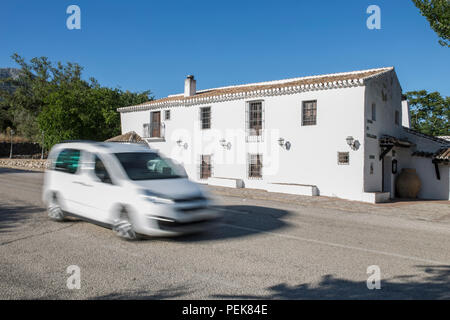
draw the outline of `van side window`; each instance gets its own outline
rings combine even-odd
[[[108,172],[104,164],[98,156],[95,156],[95,161],[94,159],[95,164],[94,171],[95,175],[99,178],[101,182],[108,183],[112,183],[112,181]]]
[[[70,149],[63,149],[59,154],[56,160],[55,165],[55,170],[60,171],[67,173],[74,174],[77,172],[79,166],[80,154],[80,150]]]

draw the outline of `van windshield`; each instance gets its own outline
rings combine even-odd
[[[149,180],[164,179],[183,178],[187,176],[183,168],[167,158],[162,158],[159,154],[152,152],[132,152],[128,153],[115,153],[115,155],[131,180]]]

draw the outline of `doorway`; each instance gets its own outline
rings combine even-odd
[[[161,113],[160,111],[156,111],[151,113],[151,122],[150,129],[151,137],[160,137],[161,129]]]
[[[390,156],[385,156],[383,159],[382,165],[383,169],[382,190],[384,192],[388,192],[390,193],[390,197],[393,198],[394,197],[393,188],[393,184],[392,163],[392,157]]]

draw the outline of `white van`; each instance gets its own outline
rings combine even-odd
[[[200,185],[189,180],[183,167],[164,157],[145,145],[133,144],[89,142],[69,142],[55,145],[49,155],[49,167],[45,174],[42,198],[47,207],[49,217],[62,222],[68,216],[74,216],[112,229],[118,236],[128,239],[136,239],[139,235],[158,236],[171,236],[202,231],[212,227],[222,216],[211,207],[212,202]]]

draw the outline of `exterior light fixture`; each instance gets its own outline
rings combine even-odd
[[[360,145],[359,141],[354,139],[354,137],[350,136],[349,135],[346,139],[347,144],[351,147],[352,150],[358,150]]]
[[[393,161],[392,159],[392,174],[396,174],[398,170],[398,162],[395,158]]]
[[[285,139],[280,137],[278,140],[278,144],[282,147],[283,147],[287,150],[290,150],[291,146],[291,143],[289,141],[285,141]]]
[[[219,142],[221,146],[229,150],[230,148],[231,150],[231,143],[229,142],[227,143],[225,139],[221,139]]]
[[[358,140],[357,140],[351,136],[348,136],[345,140],[350,147],[351,148],[353,149],[351,150],[358,150],[360,145],[361,145]]]
[[[348,136],[346,139],[347,144],[351,147],[352,147],[354,142],[354,138],[352,136]]]
[[[183,141],[180,137],[176,142],[176,143],[178,146],[183,148],[186,149],[188,148],[188,144],[185,142],[183,145]]]

